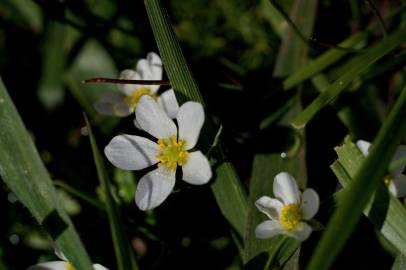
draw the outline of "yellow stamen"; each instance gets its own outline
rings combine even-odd
[[[152,97],[155,101],[157,98],[156,94],[152,93],[151,89],[148,87],[140,87],[133,91],[131,95],[126,97],[125,100],[128,103],[132,110],[134,110],[138,103],[140,99],[143,95],[147,95]]]
[[[75,270],[75,269],[71,263],[70,262],[66,262],[66,270]]]
[[[159,160],[158,166],[164,165],[172,171],[175,171],[178,165],[182,166],[186,163],[189,154],[185,148],[185,140],[180,140],[178,141],[175,135],[171,137],[166,139],[161,139],[157,142],[160,149],[160,153],[156,156]]]
[[[302,210],[298,204],[288,204],[283,207],[281,211],[279,219],[280,219],[280,222],[284,228],[290,231],[294,230],[302,220],[303,216]]]
[[[392,175],[388,174],[389,175],[385,175],[384,178],[384,183],[387,187],[392,183],[393,179]]]

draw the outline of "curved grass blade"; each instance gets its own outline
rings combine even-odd
[[[367,204],[363,211],[363,212],[388,241],[400,252],[406,256],[406,211],[398,199],[392,196],[384,189],[378,189],[371,200]],[[365,158],[361,153],[355,144],[347,140],[342,146],[335,148],[338,155],[338,160],[331,165],[331,168],[345,189],[353,180],[362,163]],[[386,218],[382,220],[384,216]]]
[[[98,177],[104,193],[105,197],[105,201],[107,213],[109,220],[112,238],[116,257],[117,261],[117,269],[120,270],[132,269],[134,270],[139,269],[135,263],[135,259],[131,258],[133,256],[128,239],[127,239],[124,231],[122,222],[119,210],[113,197],[108,178],[107,173],[103,164],[103,160],[101,156],[97,145],[89,122],[86,116],[85,117],[86,124],[89,134],[93,156],[97,171]]]
[[[167,73],[172,86],[176,91],[178,100],[191,100],[205,104],[202,96],[183,55],[178,41],[171,25],[169,17],[160,0],[146,0],[144,1],[153,32]],[[244,234],[245,226],[245,222],[247,214],[247,202],[243,187],[231,163],[222,159],[219,165],[215,166],[215,179],[212,180],[211,188],[221,212],[232,226],[238,233],[241,238]],[[205,129],[203,129],[201,138],[205,147],[209,149],[215,137],[217,130],[209,119]],[[220,146],[218,148],[219,156],[223,157],[223,153]]]
[[[0,176],[10,189],[15,193],[18,198],[28,209],[37,221],[50,235],[76,269],[92,269],[91,262],[79,237],[70,219],[63,208],[58,202],[57,194],[46,169],[35,147],[31,138],[10,98],[2,81],[0,79],[0,172]]]
[[[322,237],[311,259],[307,268],[309,270],[320,270],[329,269],[348,238],[351,234],[358,222],[362,211],[381,182],[391,159],[400,141],[406,130],[406,93],[406,88],[404,88],[394,106],[377,135],[369,154],[354,177],[354,181],[350,183],[340,200],[340,204],[330,220]]]
[[[343,67],[344,73],[333,83],[326,89],[302,112],[296,117],[292,124],[296,128],[303,128],[315,115],[318,112],[328,104],[335,98],[359,75],[364,72],[373,64],[392,50],[401,44],[406,41],[406,28],[404,27],[392,34],[369,49],[365,53],[355,57],[344,66]]]

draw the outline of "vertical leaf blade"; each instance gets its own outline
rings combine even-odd
[[[19,199],[28,209],[41,226],[47,231],[76,269],[92,269],[91,262],[81,241],[70,219],[61,205],[59,205],[55,189],[44,165],[15,107],[10,98],[2,81],[0,81],[0,176],[7,185],[16,195]]]

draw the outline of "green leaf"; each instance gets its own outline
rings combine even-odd
[[[109,220],[113,243],[116,257],[117,261],[117,270],[135,269],[133,270],[139,269],[135,263],[135,259],[132,258],[133,256],[128,239],[125,233],[119,210],[113,197],[110,184],[108,178],[106,170],[103,163],[103,159],[100,153],[97,145],[89,122],[85,115],[86,124],[89,134],[93,156],[97,171],[97,174],[103,191],[105,196],[105,201],[107,213]]]
[[[38,93],[38,97],[46,109],[52,110],[61,105],[63,101],[65,92],[64,93],[63,76],[65,67],[66,55],[64,51],[65,31],[65,26],[59,22],[49,21],[46,27],[47,29],[42,50],[43,57],[41,78],[39,84]]]
[[[344,70],[343,74],[317,97],[307,108],[296,117],[292,124],[295,128],[303,128],[315,115],[318,112],[328,104],[335,98],[355,79],[363,72],[364,72],[373,64],[393,49],[406,41],[406,28],[402,28],[371,47],[364,53],[355,57],[344,66],[342,70]]]
[[[396,258],[396,259],[391,269],[392,270],[401,270],[406,269],[406,256],[404,255],[398,255]]]
[[[172,28],[168,14],[160,0],[144,0],[149,19],[164,65],[166,71],[172,86],[176,92],[178,100],[191,100],[199,102],[204,105],[204,101],[197,85],[187,64],[182,52],[178,41]],[[212,182],[211,188],[220,209],[224,216],[241,237],[244,235],[247,212],[247,202],[243,187],[231,163],[227,161],[220,160],[218,165],[215,166],[215,179],[211,180]],[[208,150],[214,140],[217,130],[209,118],[207,120],[201,136],[203,145]],[[224,156],[219,145],[219,156]]]
[[[273,73],[274,77],[281,77],[289,75],[295,71],[299,67],[305,64],[309,47],[307,43],[304,39],[306,39],[311,35],[316,17],[317,0],[298,0],[293,2],[293,4],[290,17],[295,25],[303,36],[298,35],[294,28],[288,28],[282,36],[282,42],[279,49],[275,66]]]
[[[0,80],[0,162],[0,176],[7,185],[16,195],[19,199],[28,209],[41,226],[47,231],[76,269],[92,269],[90,260],[80,239],[70,219],[63,208],[59,203],[56,191],[45,167],[37,151],[31,138],[10,98],[2,81]]]
[[[114,168],[114,176],[113,178],[118,188],[118,194],[122,199],[125,203],[129,203],[133,202],[136,188],[136,180],[134,175],[132,171],[124,170],[118,168]]]
[[[373,197],[369,201],[363,211],[363,212],[392,245],[396,247],[401,252],[406,256],[406,210],[398,199],[388,194],[388,192],[384,189],[378,189]],[[343,146],[335,148],[338,155],[338,160],[331,165],[332,169],[345,189],[352,181],[362,164],[365,158],[361,153],[357,146],[347,139]],[[382,220],[384,216],[386,218]]]
[[[406,99],[406,88],[404,88],[387,118],[384,122],[371,147],[369,154],[355,175],[354,181],[349,184],[341,199],[337,209],[330,220],[322,237],[317,246],[308,266],[307,270],[320,270],[329,269],[348,238],[351,234],[358,222],[361,214],[371,197],[379,185],[382,184],[382,180],[390,161],[406,130]]]
[[[112,128],[118,124],[119,118],[104,116],[98,113],[94,108],[94,104],[102,95],[106,91],[118,91],[115,85],[107,84],[83,84],[82,81],[86,79],[103,76],[104,77],[116,77],[118,73],[113,60],[107,52],[99,43],[94,40],[89,40],[84,45],[65,74],[65,80],[68,86],[68,88],[92,121],[104,133],[108,133]]]

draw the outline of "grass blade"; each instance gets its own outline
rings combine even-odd
[[[389,164],[390,160],[406,130],[406,124],[404,116],[406,113],[406,88],[404,88],[399,97],[380,130],[374,142],[369,155],[362,164],[353,181],[348,187],[341,200],[340,204],[330,220],[322,237],[311,259],[307,268],[309,270],[318,270],[329,269],[335,258],[354,229],[358,221],[363,210],[381,181]]]
[[[7,185],[16,195],[19,199],[28,209],[41,226],[47,231],[76,269],[91,269],[91,262],[81,241],[70,219],[61,205],[59,205],[56,191],[45,167],[13,103],[10,98],[2,81],[0,81],[0,176]]]
[[[406,256],[406,211],[403,205],[399,201],[398,199],[388,194],[385,189],[378,189],[373,198],[368,203],[363,212],[380,231],[390,243]],[[362,163],[365,158],[361,153],[357,146],[347,139],[346,142],[341,146],[336,148],[338,159],[331,167],[341,183],[344,187],[348,186],[352,181],[361,166]],[[383,216],[386,220],[381,220]]]
[[[369,49],[365,53],[355,57],[343,67],[344,72],[339,78],[326,89],[302,112],[296,117],[292,124],[296,128],[303,128],[315,115],[318,112],[328,104],[335,98],[356,78],[363,72],[367,70],[371,65],[384,56],[393,49],[400,45],[402,43],[406,41],[406,28],[402,28],[378,43]]]
[[[172,28],[169,17],[160,0],[145,0],[144,2],[156,41],[167,73],[172,86],[175,90],[179,100],[193,100],[205,104],[202,96],[183,55],[178,41]],[[223,159],[220,164],[215,167],[215,179],[211,180],[211,188],[221,212],[241,237],[244,235],[247,212],[247,202],[243,187],[231,163]],[[202,132],[202,136],[203,143],[208,150],[214,139],[217,131],[209,119],[205,129]],[[220,156],[223,156],[222,150],[219,148]]]
[[[107,213],[109,220],[113,243],[116,257],[117,261],[117,269],[120,270],[132,269],[134,270],[138,269],[137,265],[132,263],[136,261],[130,257],[134,256],[131,250],[129,242],[125,234],[119,210],[113,197],[110,185],[108,178],[107,173],[103,164],[103,160],[97,145],[89,122],[85,115],[86,124],[89,134],[93,156],[96,167],[99,180],[104,192],[105,197],[105,201]]]

